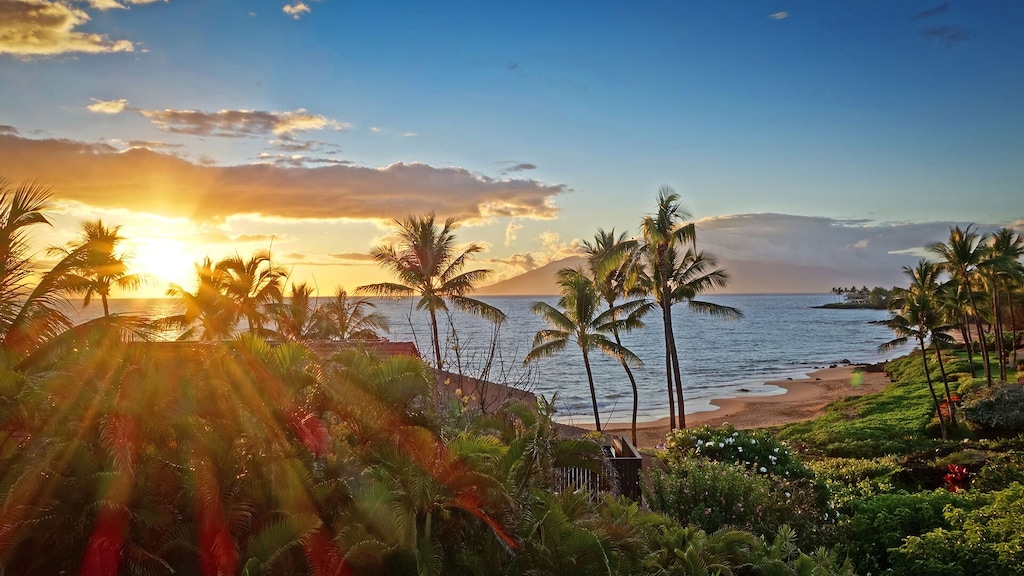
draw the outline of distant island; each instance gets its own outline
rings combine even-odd
[[[895,288],[889,289],[878,287],[869,289],[865,286],[861,288],[853,287],[849,288],[837,287],[832,288],[832,293],[840,300],[814,307],[828,309],[872,309],[883,310],[887,309],[893,292]]]

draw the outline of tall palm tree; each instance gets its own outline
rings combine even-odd
[[[915,268],[904,267],[903,271],[910,279],[910,284],[906,291],[896,291],[894,300],[890,301],[890,309],[901,309],[905,303],[902,299],[908,294],[925,296],[928,307],[927,316],[930,322],[928,336],[936,355],[936,360],[939,366],[947,405],[950,411],[950,422],[953,426],[957,425],[955,404],[953,403],[941,351],[941,346],[952,346],[953,338],[948,334],[954,327],[946,322],[947,316],[943,308],[945,304],[945,288],[939,280],[940,268],[932,262],[922,259]]]
[[[64,258],[50,269],[37,277],[36,260],[29,244],[28,230],[36,224],[50,225],[45,212],[50,209],[51,190],[31,181],[13,188],[6,180],[0,179],[0,343],[5,351],[21,354],[31,351],[47,340],[67,330],[73,324],[60,308],[67,302],[63,295],[67,284],[67,277],[74,264],[73,258]]]
[[[639,243],[626,237],[625,233],[615,236],[614,229],[609,232],[599,229],[595,235],[593,243],[584,240],[584,250],[588,258],[588,266],[597,291],[606,304],[609,311],[615,309],[616,303],[619,299],[628,297],[630,279],[636,274],[634,267],[638,264],[637,257]],[[635,377],[625,358],[620,358],[621,364],[629,380],[633,395],[633,401],[631,425],[631,439],[635,446],[637,442],[636,429],[639,395]],[[636,328],[643,327],[639,319],[657,305],[651,300],[644,300],[633,313]],[[621,338],[617,328],[613,328],[612,333],[615,343],[621,346]]]
[[[929,370],[926,340],[941,332],[938,307],[933,294],[926,290],[914,289],[913,284],[910,289],[899,289],[890,303],[891,317],[885,324],[897,337],[879,346],[879,351],[886,351],[905,344],[913,337],[919,345],[927,384],[933,400],[933,409],[938,414],[942,438],[947,439],[947,430],[945,420],[940,409],[939,402]],[[917,269],[904,268],[905,272],[913,277],[917,272],[917,279],[922,284],[926,284],[934,272],[929,272],[930,264],[922,259]]]
[[[638,363],[639,359],[629,350],[607,336],[616,330],[636,327],[638,320],[630,315],[642,302],[638,301],[617,306],[604,312],[600,311],[601,301],[593,282],[579,269],[561,269],[557,275],[561,293],[557,308],[543,302],[535,302],[531,309],[536,314],[543,316],[551,328],[539,331],[534,338],[532,348],[523,361],[528,363],[563,350],[569,342],[575,342],[581,350],[589,384],[596,430],[602,431],[589,353],[596,349],[631,363]]]
[[[63,257],[75,257],[74,269],[69,277],[69,289],[76,293],[84,293],[83,306],[88,306],[94,296],[99,295],[105,316],[110,316],[108,299],[112,288],[130,291],[138,290],[149,279],[145,274],[130,273],[127,260],[123,254],[117,253],[118,245],[125,239],[120,234],[120,226],[106,227],[100,219],[95,221],[83,222],[80,237],[65,247],[55,247],[50,250],[51,254],[57,254]]]
[[[216,264],[216,271],[224,276],[224,285],[225,293],[235,305],[237,317],[246,319],[249,334],[259,334],[262,330],[266,317],[262,309],[265,305],[281,299],[283,281],[287,273],[283,268],[272,263],[269,253],[258,252],[246,260],[237,255],[223,259]]]
[[[321,335],[328,338],[344,340],[355,339],[372,340],[381,338],[381,333],[387,333],[390,329],[388,319],[384,314],[376,310],[376,304],[366,297],[350,296],[343,287],[338,287],[334,297],[320,308],[317,315]]]
[[[992,372],[979,309],[976,303],[974,288],[979,266],[984,258],[984,236],[976,233],[969,224],[964,230],[957,226],[952,227],[947,243],[935,242],[928,245],[929,251],[941,257],[940,266],[961,283],[974,317],[974,321],[988,385],[992,385]]]
[[[679,427],[685,428],[685,409],[677,347],[671,313],[673,304],[685,302],[692,311],[729,319],[739,319],[743,314],[735,308],[694,300],[697,296],[714,288],[727,286],[728,276],[724,270],[717,268],[717,262],[713,256],[703,251],[696,251],[696,226],[688,221],[691,215],[679,205],[679,196],[666,186],[659,190],[657,212],[642,219],[641,227],[644,243],[640,252],[645,267],[637,282],[661,308],[664,327],[666,375],[670,414],[670,428],[676,428],[676,404],[678,403]]]
[[[417,309],[428,310],[436,369],[442,369],[442,365],[437,316],[438,311],[448,311],[448,302],[457,308],[477,315],[496,323],[502,322],[506,315],[495,307],[468,296],[479,284],[490,276],[491,270],[482,269],[462,272],[469,257],[483,249],[478,245],[471,244],[461,252],[457,251],[454,231],[457,226],[458,219],[451,217],[438,226],[434,213],[423,216],[410,215],[403,221],[397,221],[398,247],[384,245],[374,248],[371,253],[374,259],[397,278],[398,283],[382,283],[360,286],[358,292],[388,297],[418,296]]]
[[[990,288],[995,326],[997,352],[999,359],[1000,379],[1006,381],[1006,357],[1004,353],[1003,338],[1004,329],[1002,321],[1002,305],[1004,297],[1009,309],[1014,353],[1016,353],[1016,327],[1014,321],[1014,311],[1011,285],[1020,284],[1024,276],[1024,267],[1019,260],[1024,254],[1024,239],[1013,230],[1005,227],[992,235],[987,251],[987,258],[979,266]]]

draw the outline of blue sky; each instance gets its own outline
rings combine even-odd
[[[35,177],[53,185],[61,213],[41,242],[65,242],[83,217],[121,224],[141,265],[180,282],[194,259],[269,248],[300,277],[315,278],[323,291],[384,279],[364,257],[371,246],[387,240],[387,220],[429,210],[465,218],[459,237],[486,245],[481,262],[503,278],[569,255],[599,227],[634,231],[662,185],[672,185],[704,230],[706,247],[746,270],[791,271],[777,283],[736,273],[739,291],[818,289],[833,284],[894,284],[918,246],[942,238],[951,223],[976,222],[985,229],[1024,222],[1024,116],[1019,109],[1024,88],[1024,5],[1017,2],[404,2],[280,1],[0,0],[0,175],[16,182]]]

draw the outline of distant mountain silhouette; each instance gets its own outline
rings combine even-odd
[[[861,285],[886,287],[900,285],[903,281],[900,270],[843,270],[826,266],[808,265],[798,265],[782,262],[772,262],[719,259],[719,265],[724,268],[730,277],[729,285],[718,293],[758,294],[779,293],[829,293],[833,286]],[[514,277],[478,289],[475,294],[486,295],[557,295],[559,291],[555,278],[559,269],[585,266],[585,258],[575,256],[556,261]]]
[[[556,281],[557,272],[563,268],[572,268],[585,266],[586,258],[578,256],[574,256],[551,262],[543,266],[508,279],[476,289],[475,294],[480,295],[506,295],[511,296],[534,295],[558,295],[559,291]]]

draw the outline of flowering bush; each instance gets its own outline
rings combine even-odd
[[[670,464],[668,472],[656,471],[651,475],[651,488],[647,494],[647,500],[652,510],[664,513],[684,524],[693,524],[708,532],[714,532],[726,526],[750,531],[759,536],[769,537],[785,524],[795,529],[801,547],[829,543],[832,533],[834,514],[827,506],[827,501],[810,480],[780,481],[765,474],[731,464],[697,459],[680,461]]]
[[[742,466],[756,473],[793,480],[814,478],[813,472],[796,459],[790,450],[765,431],[739,431],[729,424],[722,428],[714,428],[709,426],[693,429],[679,429],[671,432],[666,440],[667,459],[672,460],[687,458],[702,458]]]

